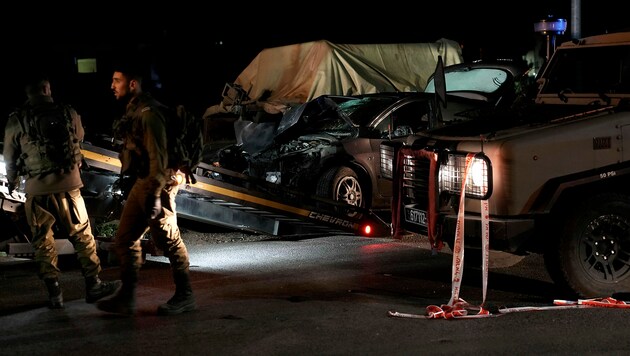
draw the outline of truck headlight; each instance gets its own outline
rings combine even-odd
[[[477,199],[488,199],[491,193],[491,175],[492,173],[490,161],[484,154],[477,154],[472,160],[469,168],[470,172],[466,181],[465,191],[466,197]],[[439,172],[439,191],[457,195],[461,194],[462,184],[466,170],[466,154],[448,154],[445,162],[440,165]]]

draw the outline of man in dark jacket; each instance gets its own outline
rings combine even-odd
[[[179,187],[176,177],[177,171],[169,166],[169,161],[165,107],[142,88],[142,75],[134,65],[122,64],[113,73],[111,88],[117,100],[126,101],[126,114],[115,126],[115,137],[122,141],[122,150],[119,155],[122,166],[121,170],[123,174],[137,177],[125,202],[114,244],[120,262],[122,286],[118,293],[112,297],[99,301],[97,307],[101,310],[113,313],[131,315],[135,312],[135,297],[139,270],[142,264],[142,256],[141,237],[148,229],[155,244],[169,259],[176,288],[174,296],[166,303],[159,306],[157,311],[159,315],[178,314],[196,309],[190,281],[188,252],[178,227],[175,206],[175,200]]]
[[[28,82],[25,88],[28,99],[24,106],[10,115],[5,128],[3,153],[5,162],[10,195],[19,186],[20,176],[25,176],[25,186],[26,200],[25,206],[26,218],[32,234],[32,243],[35,253],[35,260],[38,264],[38,276],[45,282],[49,295],[49,307],[55,309],[64,307],[62,291],[58,279],[60,273],[54,235],[54,228],[57,223],[68,235],[69,241],[73,244],[85,278],[86,290],[86,302],[93,303],[106,296],[113,294],[121,284],[120,281],[104,282],[99,279],[101,264],[96,252],[96,245],[84,201],[79,189],[84,186],[80,175],[81,155],[79,142],[83,140],[84,134],[81,118],[72,107],[55,103],[51,95],[50,81],[43,75],[38,75]],[[41,123],[44,118],[59,118],[59,122],[67,123],[61,129],[71,140],[72,144],[58,146],[42,150],[42,135],[54,135],[52,127],[50,132],[41,132],[46,125]],[[67,163],[62,165],[58,164],[60,156]]]

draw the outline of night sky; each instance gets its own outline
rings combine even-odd
[[[82,114],[84,124],[88,130],[108,130],[112,117],[120,113],[110,89],[112,60],[123,53],[138,54],[153,64],[163,86],[155,94],[168,103],[182,103],[201,116],[205,108],[219,102],[224,84],[233,81],[260,51],[265,48],[325,39],[335,43],[395,43],[432,42],[444,37],[461,42],[466,60],[500,58],[520,58],[545,37],[533,32],[533,24],[551,14],[571,21],[571,0],[533,0],[519,2],[511,1],[500,7],[493,1],[440,1],[394,2],[335,2],[297,2],[294,9],[286,1],[276,4],[269,2],[250,4],[234,1],[222,3],[176,1],[177,5],[154,6],[156,2],[114,2],[88,1],[83,7],[53,4],[42,8],[22,8],[13,6],[2,11],[5,18],[1,25],[7,84],[3,110],[4,116],[25,99],[21,85],[24,73],[37,68],[50,73],[55,99],[73,104]],[[581,0],[581,35],[585,36],[630,28],[630,21],[618,0]],[[97,57],[97,74],[76,74],[76,58]],[[558,37],[559,42],[570,39],[571,23],[566,34]]]

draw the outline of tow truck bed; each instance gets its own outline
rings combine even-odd
[[[201,163],[195,172],[196,184],[182,184],[176,199],[178,216],[203,223],[244,231],[279,236],[346,234],[369,236],[391,236],[390,225],[369,210],[356,207],[315,196],[307,196],[303,193],[265,182],[260,182],[240,173]],[[83,195],[92,216],[105,216],[115,210],[112,206],[118,204],[112,196],[104,193],[114,185],[118,179],[121,165],[116,152],[88,144],[83,142],[82,149],[85,159],[82,175],[84,182]],[[14,198],[3,193],[3,211],[15,212],[18,206],[26,200],[23,194]],[[28,242],[9,243],[9,254],[28,255],[31,250]]]

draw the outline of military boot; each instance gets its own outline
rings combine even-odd
[[[48,307],[51,309],[60,309],[64,308],[62,292],[57,278],[44,278],[44,282],[48,291],[49,297],[49,302]]]
[[[109,282],[102,282],[97,275],[92,277],[85,277],[86,291],[86,303],[93,303],[116,292],[122,284],[121,280],[117,280]]]
[[[135,312],[135,285],[133,288],[129,286],[123,284],[116,294],[110,297],[101,299],[98,301],[96,303],[98,309],[106,312],[124,315],[133,315]]]
[[[136,295],[135,297],[138,278],[137,271],[130,272],[124,272],[121,286],[115,294],[109,297],[101,299],[96,304],[98,309],[106,312],[124,315],[132,315],[135,313]]]
[[[174,296],[167,301],[168,302],[159,306],[157,312],[158,315],[173,315],[178,314],[196,309],[196,304],[191,285],[189,271],[182,271],[174,272],[174,278],[176,289]]]

